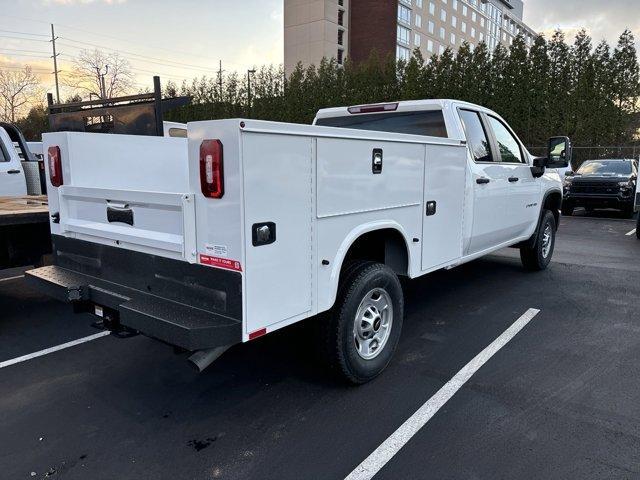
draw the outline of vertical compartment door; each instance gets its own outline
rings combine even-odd
[[[467,164],[466,149],[462,147],[428,145],[426,151],[424,187],[422,269],[427,270],[444,264],[462,256],[462,232]]]
[[[246,329],[248,333],[292,318],[310,311],[312,306],[312,142],[310,138],[296,136],[274,135],[247,132],[243,134],[244,208],[244,222],[246,258],[245,289]]]

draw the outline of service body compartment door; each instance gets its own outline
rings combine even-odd
[[[312,308],[312,142],[309,137],[264,134],[247,132],[242,135],[242,148],[244,180],[244,237],[246,256],[245,288],[246,334],[309,312]]]
[[[462,147],[427,145],[424,182],[423,240],[422,247],[422,269],[425,270],[440,266],[461,257],[463,245],[462,237],[463,219],[467,165],[466,149]]]

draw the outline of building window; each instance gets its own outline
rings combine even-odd
[[[405,45],[409,45],[410,37],[410,30],[402,26],[398,25],[397,30],[397,42]]]
[[[447,14],[446,10],[442,9],[440,13],[440,17],[442,22],[446,22],[447,18]]]
[[[472,11],[471,17],[473,22],[476,22],[477,20],[477,16],[475,11]]]
[[[411,24],[411,10],[406,7],[407,6],[402,5],[398,5],[398,21],[402,22],[409,25]]]
[[[452,45],[455,45],[456,43],[456,35],[453,33],[451,33],[450,37],[450,41]]]
[[[439,55],[442,55],[445,51],[445,47],[442,45],[440,45],[439,50]]]
[[[434,44],[432,40],[428,40],[427,43],[427,50],[431,53],[435,52],[434,51]]]
[[[435,4],[432,2],[430,2],[429,5],[429,13],[433,16],[435,16]]]
[[[416,0],[416,5],[418,8],[422,8],[423,6],[423,0]]]
[[[457,11],[458,7],[458,0],[452,0],[452,7],[454,11]]]
[[[464,33],[468,32],[467,31],[467,26],[466,22],[462,22],[461,25],[461,31]]]
[[[421,38],[420,34],[416,33],[414,35],[414,44],[416,47],[420,47],[421,45]]]
[[[440,29],[439,33],[440,39],[442,39],[444,40],[446,36],[446,32],[444,27],[440,27]]]
[[[342,49],[338,49],[337,54],[337,63],[340,65],[344,64],[343,63],[343,55],[344,51]]]
[[[338,25],[343,26],[344,24],[344,10],[339,10],[338,13]]]
[[[457,17],[454,15],[452,15],[451,20],[452,27],[456,28],[457,26]]]
[[[423,27],[422,26],[422,19],[421,15],[417,14],[415,14],[415,25],[419,28]]]
[[[466,5],[463,5],[462,12],[463,16],[467,16],[467,14],[468,10]]]
[[[338,30],[338,45],[341,45],[342,47],[344,40],[344,30]]]
[[[428,24],[428,33],[433,35],[435,31],[435,24],[433,21],[429,21]]]
[[[485,18],[483,17],[481,17],[480,21],[481,27],[485,27]]]
[[[410,51],[408,48],[397,45],[397,59],[398,61],[402,60],[406,62],[407,61],[409,61],[410,57]]]

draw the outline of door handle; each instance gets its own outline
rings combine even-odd
[[[8,170],[7,173],[10,174],[19,174],[21,171],[17,169],[12,169],[14,170]]]
[[[519,178],[517,177],[511,177],[507,180],[509,180],[509,182],[514,183],[519,181]]]
[[[476,183],[479,184],[486,184],[490,183],[490,179],[483,177],[476,179]]]

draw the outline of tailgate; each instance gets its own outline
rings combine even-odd
[[[63,184],[57,188],[50,187],[50,202],[52,217],[52,233],[74,238],[121,247],[167,257],[195,261],[195,213],[194,198],[189,189],[187,149],[186,139],[173,138],[77,133],[55,133],[44,135],[45,150],[56,146],[60,148]]]

